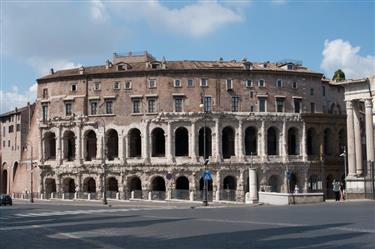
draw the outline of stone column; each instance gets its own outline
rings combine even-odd
[[[267,142],[265,126],[265,121],[263,120],[261,124],[260,133],[260,139],[258,139],[259,154],[261,159],[261,161],[265,161],[266,157],[266,146]]]
[[[149,128],[150,122],[151,121],[147,120],[144,125],[144,129],[142,133],[142,137],[143,141],[142,142],[142,154],[145,163],[149,163],[150,161],[150,153],[149,146],[150,148],[149,140],[150,142],[149,135]]]
[[[102,193],[101,192],[105,183],[105,179],[103,179],[103,173],[102,175],[101,173],[97,175],[96,180],[96,189],[97,199],[100,199],[102,197]]]
[[[44,138],[43,137],[43,133],[42,128],[39,128],[39,158],[41,163],[45,162],[44,161],[44,149],[43,142]],[[29,145],[32,146],[32,144]]]
[[[166,156],[169,163],[173,163],[175,158],[174,148],[175,148],[173,141],[173,132],[171,124],[171,122],[168,122],[167,128],[166,143],[167,143],[166,146],[167,151],[166,152]]]
[[[62,136],[61,131],[62,133],[61,125],[59,125],[58,128],[56,143],[57,155],[56,154],[57,164],[58,166],[61,165],[63,156],[62,145]]]
[[[307,144],[306,129],[306,124],[303,120],[302,129],[302,133],[300,137],[301,137],[300,140],[300,149],[301,147],[300,155],[302,155],[303,161],[307,161],[308,156],[307,155],[306,142]]]
[[[215,190],[215,186],[213,186],[213,194],[214,194],[216,195],[212,197],[215,198],[216,201],[219,201],[220,200],[221,192],[221,172],[219,169],[216,174],[216,193]]]
[[[249,171],[249,198],[248,203],[257,203],[258,201],[258,197],[257,180],[257,176],[256,169],[254,168],[250,168]]]
[[[218,117],[215,121],[215,129],[216,139],[215,143],[216,155],[216,160],[218,161],[222,161],[222,157],[221,142],[221,137],[220,124],[220,120]]]
[[[82,130],[82,126],[79,122],[77,129],[76,144],[75,142],[76,146],[76,162],[79,164],[83,163],[82,162]]]
[[[353,110],[354,117],[354,121],[353,119],[354,125],[354,135],[355,149],[356,167],[356,171],[357,175],[362,175],[363,173],[362,153],[361,135],[360,118],[359,107],[357,103],[354,107],[354,112]]]
[[[241,120],[239,120],[239,124],[237,134],[237,140],[238,142],[236,148],[237,146],[237,151],[236,155],[238,156],[239,160],[243,160],[244,158],[244,151],[243,144],[244,146],[243,137],[243,121]]]
[[[101,130],[98,129],[97,136],[97,152],[96,159],[103,160],[104,155],[103,151],[104,147],[104,143],[103,141],[104,139],[104,135]]]
[[[372,109],[373,105],[372,104],[372,99],[366,99],[365,102],[365,108],[366,128],[366,147],[367,161],[374,161],[374,133]]]
[[[285,163],[287,161],[288,157],[288,148],[287,133],[286,126],[286,122],[284,119],[282,126],[281,138],[280,140],[282,141],[279,141],[280,153],[282,160]]]
[[[119,133],[118,140],[118,155],[120,162],[120,163],[122,166],[125,162],[125,152],[124,154],[125,149],[127,149],[125,144],[124,143],[124,139],[123,130],[120,135]]]
[[[353,105],[351,101],[346,101],[347,121],[347,138],[348,156],[347,154],[348,160],[348,176],[354,176],[356,173],[356,162],[355,154],[354,133],[354,125],[353,118],[354,120],[353,113]]]
[[[190,151],[190,156],[195,163],[197,160],[197,155],[196,150],[197,146],[196,139],[196,123],[194,120],[191,125],[191,134]]]
[[[129,158],[130,154],[129,138],[128,134],[124,135],[124,149],[125,147],[124,152],[125,150],[124,154],[125,158]]]

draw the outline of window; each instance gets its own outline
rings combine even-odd
[[[276,112],[284,112],[284,100],[285,102],[284,98],[276,98]]]
[[[114,82],[113,87],[114,90],[119,90],[120,88],[120,82]]]
[[[326,90],[325,86],[322,86],[322,96],[326,96]]]
[[[203,87],[207,87],[208,85],[208,80],[203,78],[201,80],[201,85],[199,86]]]
[[[91,101],[90,104],[90,111],[91,115],[96,115],[97,113],[97,106],[98,102],[96,101]]]
[[[156,111],[155,107],[156,99],[154,98],[149,98],[148,101],[148,113],[155,113]]]
[[[66,103],[65,104],[65,115],[68,116],[72,115],[72,103],[70,102]]]
[[[310,105],[311,107],[311,113],[315,113],[315,103],[312,102]]]
[[[300,113],[301,111],[301,99],[294,99],[294,113]]]
[[[3,130],[3,136],[7,135],[6,134],[6,129],[4,125]]]
[[[226,82],[226,89],[228,90],[232,90],[233,88],[233,84],[231,79],[227,79]]]
[[[140,103],[141,105],[140,99],[133,99],[133,113],[139,113],[141,112],[140,105],[141,107]]]
[[[313,96],[314,94],[314,89],[312,87],[310,90],[310,95]]]
[[[151,79],[147,82],[149,83],[148,86],[150,88],[156,88],[156,80],[155,79]]]
[[[176,97],[175,100],[175,112],[182,112],[183,110],[182,106],[183,102],[183,101],[182,97]]]
[[[181,80],[179,79],[175,79],[174,82],[174,87],[181,87]]]
[[[46,121],[48,118],[48,105],[43,105],[42,108],[42,115],[43,121]]]
[[[250,98],[253,98],[254,96],[254,92],[252,90],[250,93]]]
[[[14,129],[14,126],[12,125],[11,124],[8,128],[8,132],[11,133],[13,133]]]
[[[259,97],[258,102],[259,100],[259,112],[266,112],[266,98],[264,97]]]
[[[258,80],[258,86],[261,87],[265,87],[265,81],[263,79],[259,79],[261,80]]]
[[[204,112],[211,112],[212,110],[212,98],[209,96],[205,96],[204,99]]]
[[[297,89],[297,82],[293,82],[292,84],[292,88],[295,89]]]
[[[288,64],[287,66],[287,70],[293,70],[293,65],[292,64]]]
[[[3,143],[3,147],[6,147],[6,141],[4,139]]]
[[[276,81],[276,87],[281,88],[283,87],[283,81],[279,79]]]
[[[48,98],[48,90],[49,89],[45,88],[43,90],[43,98]]]
[[[113,102],[111,101],[107,101],[105,102],[106,110],[106,114],[113,114]]]
[[[125,81],[125,90],[130,90],[132,87],[132,83],[129,79],[128,81]]]
[[[8,147],[10,147],[10,140],[8,140]]]
[[[71,87],[71,91],[73,92],[77,91],[77,84],[72,84]]]
[[[248,88],[253,87],[253,81],[251,80],[245,80],[245,86]]]
[[[95,82],[94,86],[94,90],[97,91],[99,91],[101,88],[101,83],[99,82]]]
[[[16,131],[20,131],[20,124],[17,124],[16,127]]]
[[[238,112],[239,102],[239,98],[238,96],[234,96],[233,98],[232,96],[232,112]]]
[[[254,106],[252,106],[254,105],[250,106],[250,112],[254,112]]]
[[[188,79],[187,84],[188,82],[188,87],[193,87],[194,86],[194,82],[193,79]]]

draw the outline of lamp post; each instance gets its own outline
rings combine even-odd
[[[343,146],[343,153],[339,155],[341,156],[339,157],[343,157],[344,159],[344,176],[345,186],[346,184],[347,167],[347,157],[346,150],[346,146]]]
[[[201,103],[200,107],[202,108],[204,117],[203,116],[204,121],[203,138],[203,156],[204,166],[203,183],[204,181],[203,190],[203,206],[208,206],[208,181],[206,175],[207,169],[207,165],[209,161],[208,159],[207,161],[206,142],[206,131],[207,113],[208,111],[206,107],[205,109],[205,89],[203,86],[201,89]]]
[[[27,152],[29,146],[30,148],[30,202],[32,203],[34,202],[33,195],[33,146],[29,143],[31,142],[26,142],[26,146],[25,149]]]
[[[103,118],[99,118],[103,123],[103,129],[102,146],[102,160],[103,176],[104,180],[103,181],[103,204],[105,205],[109,204],[107,203],[106,178],[106,161],[107,151],[105,143],[105,136],[106,130],[105,125],[105,121]]]

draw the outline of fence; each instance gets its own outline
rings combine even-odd
[[[220,200],[231,201],[236,201],[236,191],[234,190],[224,190],[220,192]]]
[[[190,191],[189,190],[173,189],[171,194],[171,198],[173,199],[188,200],[189,200]]]
[[[151,191],[151,199],[154,200],[165,200],[166,196],[166,192],[164,191]]]
[[[195,198],[193,198],[197,201],[203,201],[204,197],[204,191],[196,191],[195,194]],[[213,193],[212,191],[208,191],[207,201],[212,202],[213,200]]]

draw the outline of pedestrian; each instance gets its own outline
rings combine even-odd
[[[299,188],[298,185],[295,185],[294,192],[296,194],[300,193],[299,192]]]
[[[332,189],[335,195],[335,200],[338,201],[340,200],[340,183],[334,179],[332,184],[333,188],[334,189]]]
[[[340,184],[340,193],[341,201],[344,201],[345,199],[345,191],[344,184],[342,181]]]

